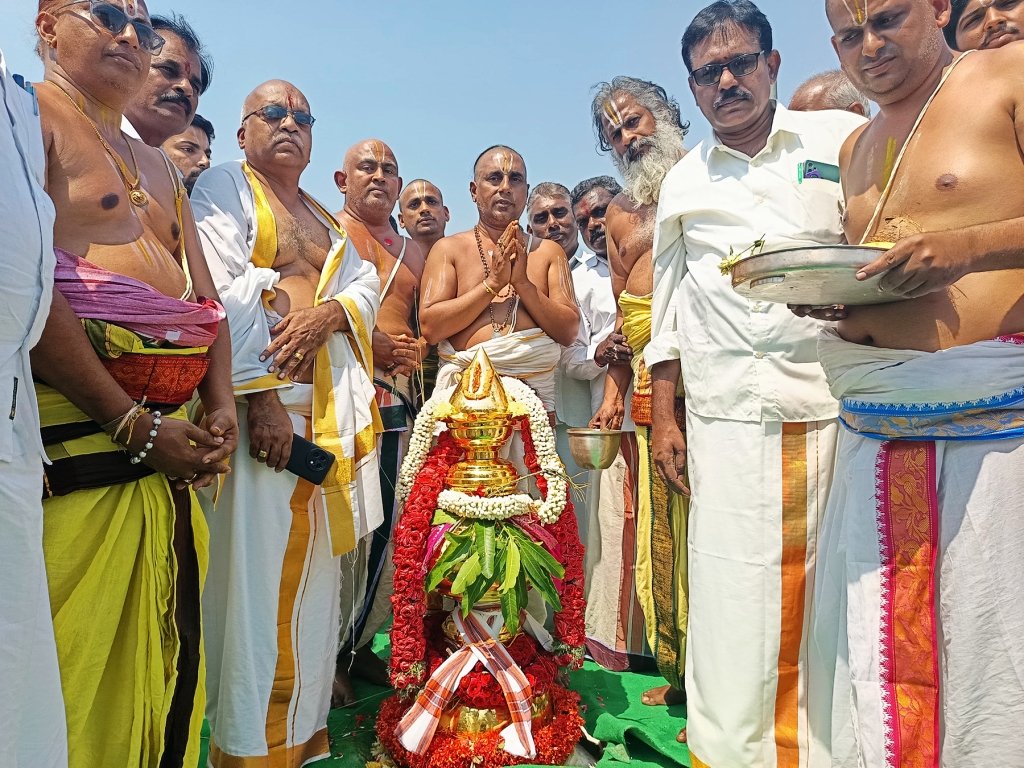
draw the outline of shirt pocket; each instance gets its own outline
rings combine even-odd
[[[793,182],[794,192],[794,201],[793,220],[796,225],[793,235],[795,239],[818,243],[837,243],[842,241],[844,234],[842,219],[842,189],[840,184],[832,181],[820,179],[806,179],[801,183]]]

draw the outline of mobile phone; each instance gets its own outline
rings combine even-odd
[[[322,484],[335,460],[335,456],[324,450],[297,434],[293,434],[290,457],[286,466],[286,470],[316,485]]]

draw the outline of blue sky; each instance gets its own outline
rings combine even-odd
[[[590,175],[615,174],[609,159],[597,153],[589,112],[592,85],[622,73],[656,81],[676,97],[692,125],[688,147],[709,133],[692,100],[679,52],[679,41],[687,24],[705,2],[654,0],[568,2],[528,0],[500,4],[483,0],[380,0],[371,3],[352,0],[152,0],[151,12],[178,11],[191,21],[216,61],[213,86],[201,99],[200,112],[215,124],[214,163],[240,157],[234,135],[244,97],[259,82],[277,77],[293,81],[309,98],[316,120],[313,158],[302,184],[334,210],[343,202],[331,179],[349,145],[368,136],[381,138],[394,148],[405,181],[424,176],[439,184],[453,215],[449,233],[468,228],[476,221],[468,191],[472,161],[485,146],[505,142],[524,155],[531,184],[552,180],[571,186]],[[759,5],[771,21],[783,60],[778,91],[784,102],[808,75],[838,66],[830,44],[823,0],[762,0]],[[32,52],[35,1],[0,0],[1,45],[12,68],[34,79],[41,77],[41,65]]]

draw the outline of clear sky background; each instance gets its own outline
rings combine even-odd
[[[303,186],[334,210],[343,204],[332,178],[348,146],[365,137],[379,137],[394,149],[405,181],[424,176],[438,184],[453,215],[448,233],[471,227],[476,215],[468,191],[474,157],[489,144],[506,143],[524,154],[531,184],[555,180],[569,187],[589,176],[615,173],[610,160],[597,151],[589,111],[592,85],[622,73],[658,82],[676,97],[692,125],[687,147],[710,134],[690,94],[679,46],[683,30],[705,1],[681,0],[520,0],[503,4],[486,0],[151,0],[151,13],[179,12],[189,18],[215,60],[214,84],[201,99],[199,111],[215,124],[214,163],[241,157],[235,138],[243,99],[257,84],[274,77],[292,81],[308,96],[315,118],[313,159],[303,178]],[[836,66],[822,0],[761,0],[759,4],[770,20],[782,61],[778,94],[784,103],[807,76]],[[0,43],[13,70],[39,80],[43,68],[33,53],[35,0],[0,0]]]

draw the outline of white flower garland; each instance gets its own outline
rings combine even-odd
[[[539,504],[525,493],[495,498],[474,496],[451,490],[443,490],[438,499],[438,507],[448,513],[462,518],[493,520],[505,519],[526,514],[534,507],[542,524],[556,523],[565,508],[568,496],[568,484],[564,467],[557,453],[555,439],[545,407],[531,387],[520,380],[502,376],[501,381],[511,399],[526,409],[533,442],[541,472],[547,483],[547,498]],[[425,403],[416,419],[407,453],[400,470],[396,492],[396,501],[400,506],[406,501],[433,445],[437,424],[451,413],[449,400],[456,389],[446,388],[434,392],[432,397]]]
[[[515,400],[527,408],[532,439],[541,473],[547,483],[547,496],[536,511],[541,523],[550,524],[557,522],[565,508],[568,497],[568,485],[565,468],[557,453],[555,437],[544,405],[530,386],[517,379],[502,377],[502,382],[508,394]]]
[[[438,508],[449,514],[463,518],[482,520],[502,520],[512,517],[529,514],[535,503],[531,497],[525,494],[517,494],[495,498],[470,495],[449,489],[442,491],[438,498]]]

